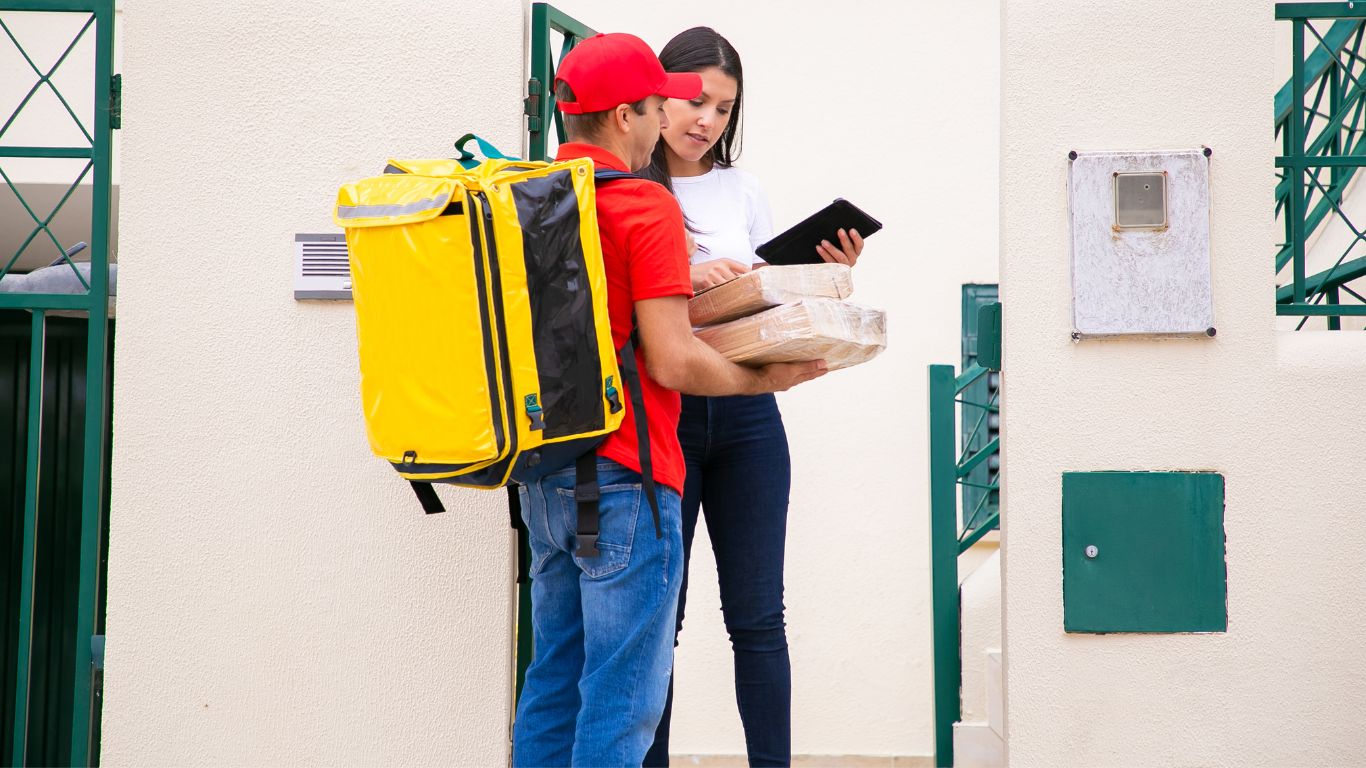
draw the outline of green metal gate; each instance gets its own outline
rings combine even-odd
[[[46,322],[41,396],[42,426],[32,612],[26,750],[29,765],[70,765],[76,613],[80,575],[81,491],[82,485],[87,323],[84,319],[53,317]],[[30,403],[30,320],[26,311],[0,311],[0,436],[0,499],[10,513],[0,531],[0,561],[5,563],[0,609],[7,630],[0,639],[0,657],[8,661],[0,670],[0,723],[0,754],[5,755],[4,765],[18,765],[12,758],[19,632],[18,627],[24,517],[22,513],[26,482],[27,415]],[[96,634],[103,635],[103,600],[100,596]],[[101,556],[101,584],[104,560]]]
[[[1285,233],[1275,255],[1277,316],[1300,317],[1296,330],[1308,327],[1342,330],[1345,317],[1351,329],[1361,329],[1366,315],[1366,256],[1359,244],[1366,242],[1366,231],[1349,217],[1345,201],[1358,170],[1366,166],[1366,48],[1366,7],[1350,2],[1276,3],[1275,19],[1291,22],[1292,77],[1275,96],[1275,133],[1282,151],[1275,161],[1278,172],[1275,211]],[[1353,236],[1329,268],[1310,274],[1310,237],[1336,218]]]
[[[545,3],[532,3],[531,68],[524,105],[527,135],[526,158],[536,161],[551,160],[550,139],[552,126],[558,143],[565,140],[563,118],[555,108],[553,88],[555,70],[559,61],[582,40],[596,34],[592,29]],[[521,694],[527,669],[534,654],[532,637],[530,579],[519,572],[519,598],[516,643],[516,671],[514,704]],[[519,555],[522,563],[530,563],[529,546],[523,539]],[[555,56],[555,37],[559,37],[559,57]]]
[[[952,365],[928,365],[930,512],[930,566],[934,694],[933,703],[935,766],[953,766],[953,725],[961,716],[960,599],[958,558],[990,531],[999,527],[999,506],[984,515],[987,503],[1000,491],[1000,439],[978,440],[991,416],[999,416],[999,380],[1001,365],[1001,306],[999,302],[981,304],[974,327],[973,363],[957,373]],[[959,509],[959,486],[981,491],[973,497],[963,493],[962,499],[977,498],[975,507]],[[989,472],[989,482],[973,483],[974,472],[994,464],[998,469]],[[961,416],[964,432],[960,443],[955,426]]]
[[[70,268],[83,289],[71,294],[0,293],[0,320],[6,333],[0,344],[0,381],[13,390],[0,404],[0,419],[14,418],[0,462],[0,495],[8,504],[4,605],[7,609],[5,647],[3,758],[7,765],[90,765],[98,762],[97,656],[102,648],[101,556],[107,500],[110,323],[108,319],[112,132],[118,125],[119,82],[113,71],[114,0],[0,0],[0,44],[18,50],[0,76],[6,83],[33,82],[12,114],[0,116],[0,194],[11,193],[33,226],[14,254],[0,253],[0,279],[27,257]],[[67,252],[75,243],[62,241],[54,231],[54,220],[85,181],[89,181],[88,273],[81,273]],[[51,168],[55,177],[74,164],[82,169],[50,211],[30,202],[8,168]],[[50,130],[17,132],[13,128],[36,110],[34,98],[54,95],[66,112]],[[40,14],[56,28],[71,27],[73,35],[60,51],[42,51],[28,36]],[[94,41],[91,71],[73,73],[63,68],[74,51]],[[68,116],[84,139],[72,142],[45,140],[69,130]]]

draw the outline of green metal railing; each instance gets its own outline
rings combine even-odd
[[[1341,330],[1343,317],[1366,317],[1366,286],[1353,283],[1366,275],[1366,258],[1358,248],[1366,235],[1343,210],[1343,198],[1358,169],[1366,164],[1366,62],[1361,48],[1366,30],[1366,4],[1337,2],[1329,3],[1277,3],[1275,17],[1292,23],[1292,76],[1275,98],[1275,131],[1281,147],[1275,210],[1284,228],[1284,240],[1278,247],[1274,262],[1279,284],[1276,294],[1277,315],[1302,317],[1296,329],[1304,328],[1312,317],[1323,317],[1328,330]],[[1324,222],[1335,215],[1354,235],[1346,248],[1328,269],[1307,275],[1306,242]]]
[[[88,765],[98,762],[95,652],[104,639],[97,636],[101,593],[100,558],[106,485],[108,409],[108,266],[109,262],[112,131],[117,126],[119,82],[112,72],[114,19],[113,0],[0,0],[0,45],[14,45],[27,67],[1,73],[6,78],[32,77],[33,84],[11,115],[0,115],[0,193],[9,190],[33,223],[33,228],[12,257],[0,253],[0,279],[10,272],[31,249],[50,252],[42,261],[69,265],[84,291],[76,294],[0,293],[0,310],[26,310],[29,314],[23,502],[14,512],[21,542],[18,560],[15,654],[4,662],[13,666],[14,698],[9,710],[7,764],[19,766],[34,762]],[[33,677],[35,649],[42,640],[35,633],[35,595],[47,587],[38,583],[44,503],[41,495],[46,487],[40,474],[48,447],[44,445],[45,373],[49,344],[48,314],[58,311],[82,313],[84,323],[83,412],[77,431],[81,435],[79,486],[60,490],[79,496],[76,578],[61,647],[70,650],[70,678],[40,680]],[[44,88],[52,92],[85,139],[76,146],[17,145],[6,136]],[[34,209],[4,166],[16,161],[30,165],[46,163],[58,172],[73,160],[85,160],[83,169],[52,210],[44,216]],[[92,204],[89,232],[89,278],[84,276],[66,253],[74,243],[64,243],[53,230],[53,221],[81,184],[90,181]],[[58,57],[37,57],[51,66],[41,67],[20,39],[32,12],[77,19],[79,30]],[[45,701],[58,701],[70,714],[55,721],[69,723],[64,754],[39,754],[32,747],[36,687],[64,685],[64,696],[41,690]],[[88,88],[94,108],[84,120],[53,81],[73,51],[93,35],[95,52],[93,70],[79,78],[67,77],[62,81]]]
[[[978,363],[958,374],[952,365],[929,365],[930,552],[934,689],[933,704],[936,766],[953,766],[953,724],[961,718],[961,635],[958,558],[1000,523],[999,509],[981,518],[981,509],[959,511],[959,486],[973,484],[969,478],[975,469],[1000,456],[999,437],[975,449],[975,436],[992,414],[1000,414],[996,391],[981,402],[963,396],[987,376],[1000,374],[1000,303],[982,306],[978,329]],[[975,415],[973,426],[959,445],[957,426],[959,410]],[[999,491],[999,472],[983,485],[979,505],[983,505]]]
[[[966,529],[977,529],[998,510],[999,492],[987,489],[994,484],[999,470],[999,455],[991,455],[967,474],[960,485],[962,508],[970,511],[961,524]],[[962,370],[967,370],[979,362],[979,339],[991,340],[990,332],[984,336],[979,335],[978,328],[982,318],[981,308],[998,302],[999,286],[995,284],[964,284],[962,298]],[[999,435],[999,412],[993,410],[984,414],[976,407],[961,408],[962,451],[976,453]],[[999,372],[993,371],[973,382],[961,395],[960,401],[987,402],[999,389]]]

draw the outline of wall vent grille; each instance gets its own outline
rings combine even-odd
[[[347,247],[343,234],[295,234],[296,268],[294,286],[295,299],[333,299],[350,300],[352,296]]]

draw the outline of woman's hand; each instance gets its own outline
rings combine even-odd
[[[690,266],[693,291],[700,291],[718,285],[745,274],[750,271],[749,266],[729,259],[717,259]]]
[[[864,240],[854,228],[849,230],[839,229],[838,234],[841,246],[837,248],[828,241],[823,241],[817,248],[818,254],[827,262],[845,264],[849,266],[854,266],[864,247]]]

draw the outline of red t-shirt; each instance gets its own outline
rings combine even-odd
[[[635,302],[655,298],[693,295],[683,217],[677,201],[663,186],[647,180],[621,179],[596,187],[598,221],[608,288],[607,297],[614,344],[619,350],[629,339]],[[681,404],[680,395],[657,384],[648,374],[642,353],[637,349],[637,365],[642,381],[654,480],[682,493],[686,469],[677,433]],[[641,472],[634,412],[627,385],[622,389],[626,413],[620,428],[608,436],[598,449],[599,455]],[[583,143],[561,144],[556,160],[590,157],[598,168],[628,171],[620,159],[603,148]]]

